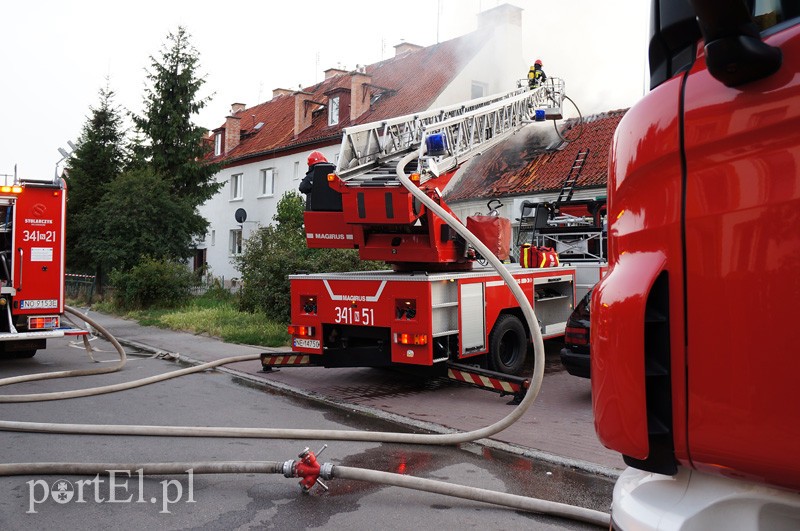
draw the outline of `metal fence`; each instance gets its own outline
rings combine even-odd
[[[96,290],[96,277],[91,275],[65,274],[65,294],[67,298],[72,299],[83,300],[91,302]]]

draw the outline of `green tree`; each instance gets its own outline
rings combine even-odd
[[[137,128],[147,140],[134,146],[139,166],[144,158],[157,173],[169,181],[171,194],[186,199],[197,207],[213,196],[222,185],[213,179],[218,169],[217,165],[207,163],[208,146],[202,140],[207,131],[192,122],[192,118],[209,103],[211,97],[198,97],[199,92],[206,79],[198,74],[199,54],[190,41],[190,36],[184,27],[178,27],[177,33],[169,33],[158,58],[151,56],[151,67],[146,75],[149,83],[145,90],[143,116],[134,115],[133,120]]]
[[[91,229],[94,242],[91,252],[93,257],[110,269],[128,269],[140,262],[146,256],[158,260],[183,260],[192,254],[193,235],[205,232],[206,221],[196,214],[194,205],[186,199],[170,196],[168,182],[148,168],[126,171],[105,187],[105,193],[96,206],[96,222]]]
[[[304,200],[295,192],[288,192],[278,202],[276,215],[272,217],[276,224],[259,228],[246,240],[243,253],[234,259],[235,265],[242,274],[242,288],[240,292],[240,308],[246,311],[262,311],[270,318],[288,323],[290,317],[290,287],[288,275],[300,272],[310,272],[368,270],[386,267],[383,263],[360,260],[357,251],[349,249],[307,249],[303,224]]]
[[[91,113],[83,127],[78,146],[66,166],[65,177],[68,184],[67,228],[67,266],[73,270],[83,272],[93,272],[102,285],[103,268],[101,263],[96,260],[92,251],[95,244],[92,235],[96,217],[95,207],[107,184],[114,180],[122,170],[126,155],[121,111],[113,104],[114,92],[107,86],[99,91],[100,100],[98,108],[90,108]]]

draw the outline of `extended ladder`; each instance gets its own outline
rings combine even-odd
[[[460,104],[347,128],[344,131],[336,172],[339,177],[348,184],[365,184],[376,181],[386,184],[394,181],[396,165],[399,159],[410,152],[419,151],[420,161],[435,175],[453,168],[477,153],[500,141],[535,119],[560,118],[564,92],[564,82],[552,77],[545,85],[534,89],[520,88],[500,94],[476,99]],[[443,133],[446,140],[447,155],[426,158],[424,148],[427,136]]]
[[[581,174],[582,169],[589,154],[589,149],[587,148],[578,152],[572,166],[569,171],[563,183],[555,204],[556,209],[560,203],[571,200],[573,195],[575,186]]]

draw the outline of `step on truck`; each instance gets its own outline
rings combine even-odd
[[[391,271],[291,275],[291,355],[262,354],[263,369],[303,365],[334,367],[410,367],[429,369],[463,382],[522,398],[528,381],[518,375],[527,357],[530,333],[510,291],[493,269],[476,266],[480,259],[473,248],[441,219],[418,202],[399,180],[398,171],[410,176],[411,181],[451,214],[440,193],[463,162],[529,124],[560,118],[565,85],[561,79],[551,79],[539,89],[525,87],[443,108],[345,129],[337,164],[315,164],[312,189],[304,215],[307,245],[312,248],[357,248],[361,259],[387,262]],[[537,312],[544,337],[561,336],[575,300],[575,268],[565,267],[534,269],[508,266]],[[491,216],[469,218],[466,225],[481,228],[482,240],[500,257],[507,258],[510,248],[510,220]],[[405,168],[397,166],[412,153],[418,154]]]
[[[608,187],[609,271],[593,291],[591,313],[591,374],[595,427],[602,444],[622,454],[629,467],[616,483],[611,510],[614,529],[690,530],[711,529],[783,530],[800,529],[800,404],[797,394],[800,354],[795,330],[800,287],[800,5],[797,1],[655,0],[652,4],[650,56],[651,91],[625,114],[617,129],[610,158]]]

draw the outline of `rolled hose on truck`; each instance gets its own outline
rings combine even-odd
[[[507,428],[520,418],[535,400],[541,388],[544,372],[544,344],[533,309],[511,274],[486,246],[475,238],[461,223],[411,182],[402,169],[419,153],[410,153],[398,163],[397,172],[400,182],[413,196],[439,216],[489,261],[508,286],[521,308],[531,333],[534,350],[534,369],[528,392],[519,405],[505,417],[490,425],[473,431],[447,434],[419,434],[338,430],[273,428],[185,427],[134,425],[104,425],[10,421],[0,420],[0,431],[75,434],[201,437],[234,437],[241,438],[337,440],[418,444],[453,445],[489,437]],[[573,519],[605,527],[610,524],[610,514],[555,502],[379,471],[340,466],[324,463],[315,477],[350,479],[403,487],[505,506],[510,508]],[[0,465],[0,475],[23,475],[40,474],[85,475],[104,474],[109,470],[144,470],[145,475],[168,474],[184,474],[189,467],[196,473],[278,473],[273,462],[190,462],[186,463],[24,463]],[[99,395],[138,387],[236,362],[257,360],[259,355],[230,357],[164,374],[123,383],[72,391],[0,396],[0,403],[12,403],[56,400]],[[96,369],[57,372],[2,379],[0,386],[37,380],[109,373],[119,370],[125,365],[126,355],[123,347],[106,329],[74,308],[66,307],[66,311],[82,319],[108,339],[120,354],[120,361],[113,366]]]

